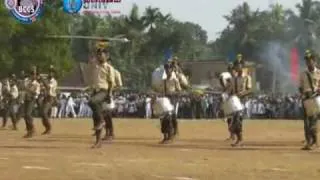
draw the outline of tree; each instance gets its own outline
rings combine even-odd
[[[60,74],[69,70],[72,66],[73,61],[69,50],[70,46],[70,41],[65,41],[49,40],[45,38],[46,36],[61,33],[63,34],[67,32],[67,25],[71,18],[67,14],[63,13],[61,9],[57,8],[60,4],[56,2],[47,2],[44,6],[45,12],[39,21],[29,25],[19,24],[14,18],[10,17],[8,11],[2,6],[0,6],[0,10],[1,16],[0,20],[3,26],[1,29],[1,33],[7,37],[1,37],[1,40],[5,42],[5,44],[1,43],[0,50],[2,53],[1,64],[4,70],[1,72],[7,73],[11,71],[15,72],[30,66],[34,64],[38,65],[41,69],[49,68],[49,64],[52,64],[56,66]]]

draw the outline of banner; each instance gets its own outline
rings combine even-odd
[[[292,48],[290,54],[290,73],[292,82],[297,83],[298,83],[299,77],[299,58],[298,49],[296,48]]]

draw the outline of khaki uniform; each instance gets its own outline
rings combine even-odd
[[[166,80],[165,80],[164,84],[165,82],[165,94],[169,94],[178,92],[182,90],[178,77],[177,77],[175,72],[173,72],[170,78]]]
[[[320,86],[320,70],[316,68],[313,72],[311,72],[307,70],[300,75],[300,81],[299,88],[303,96],[303,100],[308,99],[315,93],[319,90]],[[316,115],[312,116],[307,116],[304,112],[304,128],[305,140],[307,144],[308,145],[312,145],[317,143],[317,121],[318,119]],[[305,109],[304,105],[302,109]]]
[[[101,65],[97,63],[91,62],[90,64],[89,62],[89,67],[91,75],[90,81],[91,83],[91,88],[95,89],[99,89],[107,90],[112,89],[115,85],[115,72],[113,67],[107,63],[106,62],[102,64]]]
[[[112,112],[108,111],[109,112],[104,112],[104,116],[105,124],[106,134],[104,138],[104,140],[109,140],[113,138],[114,136],[114,131],[112,117]],[[115,82],[114,88],[121,88],[123,86],[122,81],[121,75],[119,71],[113,67],[112,68],[114,75],[114,84]]]
[[[243,75],[241,76],[233,77],[230,85],[231,89],[229,89],[229,90],[230,95],[234,95],[238,96],[241,100],[241,98],[246,95],[244,94],[246,91],[250,91],[252,88],[252,81],[250,76],[248,75]],[[243,139],[242,132],[243,126],[242,128],[243,117],[242,112],[235,112],[232,117],[231,122],[229,122],[229,130],[231,134],[231,137],[234,137],[234,134],[237,138],[237,140],[234,145],[238,145]],[[239,96],[240,94],[240,98]]]
[[[26,79],[20,79],[18,82],[18,86],[19,94],[18,101],[19,107],[17,115],[17,121],[18,123],[23,115],[24,111],[24,105],[23,105],[24,103],[26,91],[26,84],[27,86],[26,82],[28,81],[28,78],[24,78]]]
[[[105,123],[104,122],[104,116],[103,112],[102,103],[107,100],[110,102],[111,100],[112,93],[112,89],[116,86],[115,79],[115,72],[113,67],[109,64],[105,62],[101,64],[96,61],[89,62],[90,80],[91,81],[90,85],[93,90],[93,93],[90,99],[89,104],[93,112],[93,117],[95,134],[96,138],[96,145],[101,144],[101,133]]]
[[[182,90],[180,82],[175,72],[173,71],[171,76],[165,80],[164,81],[164,92],[165,96],[169,98],[171,103],[174,105],[174,111],[172,115],[168,115],[164,116],[161,120],[161,130],[164,136],[163,142],[169,140],[178,134],[178,125],[176,109],[178,105],[178,98],[176,93]]]
[[[51,131],[51,124],[49,118],[49,113],[56,98],[57,94],[57,90],[58,84],[55,78],[51,77],[53,78],[46,80],[46,82],[44,82],[44,97],[42,107],[40,108],[42,123],[45,128],[45,131],[41,134],[49,134]]]
[[[122,78],[120,72],[116,69],[114,69],[115,71],[114,75],[115,73],[115,81],[116,87],[122,87],[123,85]]]
[[[2,99],[2,82],[0,82],[0,102]]]
[[[2,125],[3,128],[5,128],[7,124],[8,118],[10,113],[9,110],[10,91],[10,85],[8,80],[5,80],[2,87],[2,93],[1,91],[2,96],[1,103],[1,115],[3,120]]]
[[[37,99],[40,94],[40,83],[36,80],[27,80],[26,83],[26,92],[24,104],[24,117],[26,125],[27,133],[24,137],[27,138],[29,138],[33,136],[35,130],[34,129],[33,119],[32,114]]]
[[[299,87],[304,95],[313,91],[317,91],[320,87],[320,70],[316,68],[313,72],[311,72],[307,70],[304,72],[300,74],[300,76]],[[309,79],[307,74],[310,74],[311,79],[312,83],[313,84],[310,84]]]

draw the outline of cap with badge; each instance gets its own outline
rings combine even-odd
[[[96,47],[97,53],[102,52],[108,52],[108,49],[109,45],[108,41],[104,40],[101,40],[96,43]]]
[[[314,60],[314,58],[313,54],[311,50],[306,50],[305,53],[305,57],[304,55],[305,60],[309,61]]]
[[[245,63],[243,59],[243,55],[239,53],[238,55],[237,53],[236,59],[233,63],[233,66],[238,66],[236,65],[240,64],[244,65]]]

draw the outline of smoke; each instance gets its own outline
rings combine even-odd
[[[271,87],[273,91],[273,92],[277,92],[288,93],[296,92],[297,87],[294,86],[296,86],[293,81],[292,83],[290,71],[290,49],[287,45],[282,43],[278,41],[270,41],[265,44],[259,54],[259,59],[261,59],[263,66],[273,73],[269,76],[263,78],[272,78],[272,83]]]

